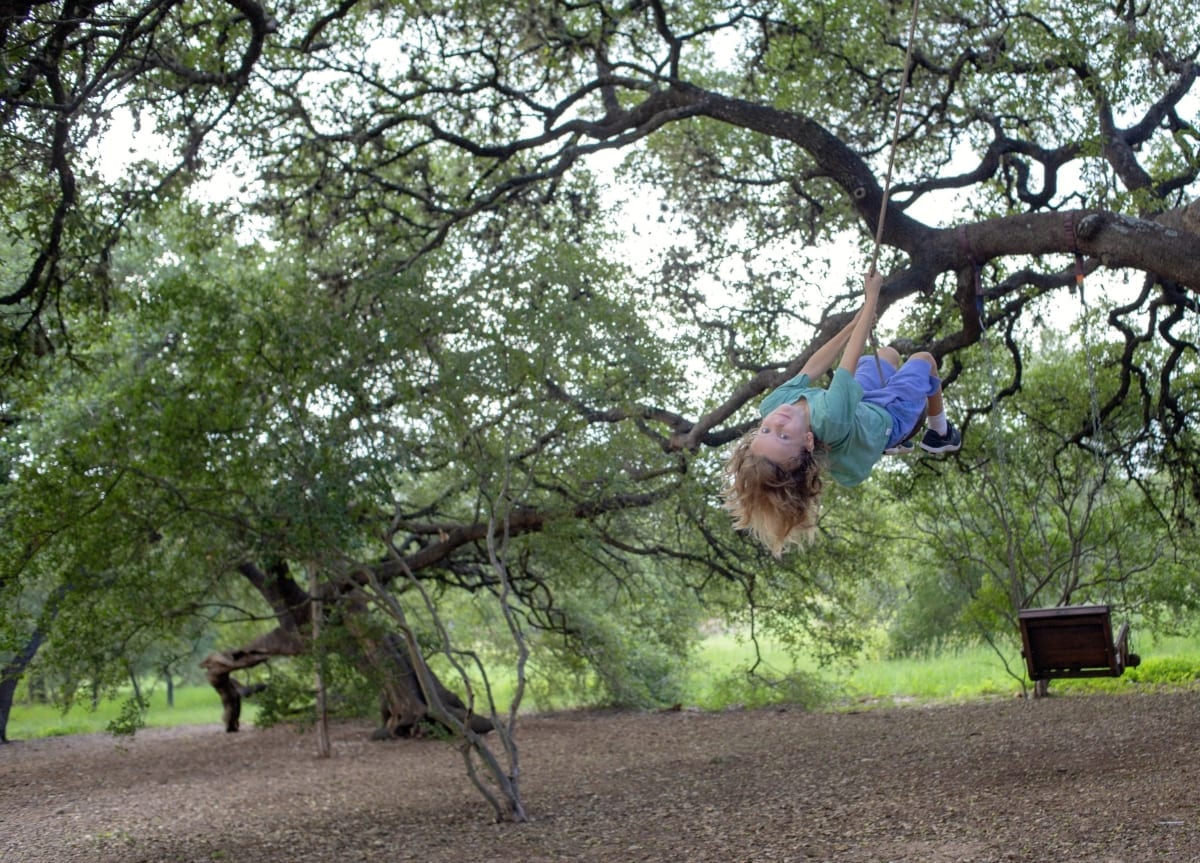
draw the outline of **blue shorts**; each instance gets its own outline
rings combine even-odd
[[[883,407],[892,418],[893,428],[886,447],[891,447],[903,441],[913,431],[926,407],[928,397],[940,392],[941,380],[925,360],[908,360],[897,371],[887,360],[871,355],[859,358],[854,375],[864,392],[863,401]],[[883,381],[879,380],[882,367]]]

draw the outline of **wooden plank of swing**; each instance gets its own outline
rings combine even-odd
[[[1027,666],[1031,680],[1077,677],[1121,676],[1123,661],[1113,641],[1109,605],[1093,605],[1021,610],[1018,615]]]

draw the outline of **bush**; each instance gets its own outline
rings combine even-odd
[[[269,727],[281,723],[296,723],[304,728],[315,722],[315,690],[314,683],[315,659],[310,653],[287,661],[271,664],[265,688],[252,697],[257,710],[254,722],[257,727]],[[364,677],[343,658],[335,654],[325,654],[322,678],[325,684],[327,712],[332,717],[377,717],[379,710],[379,688]]]
[[[139,730],[145,727],[145,723],[148,706],[147,701],[138,694],[134,694],[123,701],[116,717],[107,723],[106,730],[110,735],[132,737]]]
[[[1178,685],[1200,680],[1200,658],[1192,657],[1165,657],[1145,659],[1139,666],[1127,669],[1126,676],[1132,681],[1141,683]]]

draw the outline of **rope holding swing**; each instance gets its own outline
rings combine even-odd
[[[869,272],[875,272],[880,250],[890,192],[904,100],[912,67],[912,59],[916,25],[918,16],[919,0],[913,0],[910,19],[904,67],[898,92],[888,163],[883,192],[874,240],[874,245]]]
[[[919,0],[913,0],[912,4],[904,66],[898,92],[888,163],[868,274],[875,274],[880,251],[890,193],[904,99],[912,66],[912,59],[916,25],[918,16]],[[884,379],[877,338],[875,332],[874,321],[869,332],[871,347],[875,356],[880,382]]]
[[[1083,346],[1089,392],[1090,419],[1092,427],[1091,435],[1094,443],[1093,454],[1100,465],[1100,450],[1104,448],[1103,420],[1100,407],[1097,377],[1091,345],[1089,316],[1090,312],[1085,293],[1085,272],[1082,252],[1078,245],[1073,213],[1067,212],[1064,216],[1064,234],[1074,256],[1075,281],[1071,291],[1078,294],[1081,307],[1081,338]]]

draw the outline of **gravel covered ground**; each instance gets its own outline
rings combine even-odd
[[[1200,692],[1001,700],[959,706],[907,707],[836,713],[773,710],[719,713],[579,713],[525,718],[518,729],[523,800],[532,820],[525,824],[498,824],[466,776],[459,752],[433,739],[370,743],[368,723],[337,724],[332,759],[316,758],[314,736],[280,728],[226,735],[215,725],[143,732],[130,742],[99,735],[0,745],[0,859],[5,863],[298,863],[528,861],[872,861],[1082,861],[1112,863],[1200,861]]]

